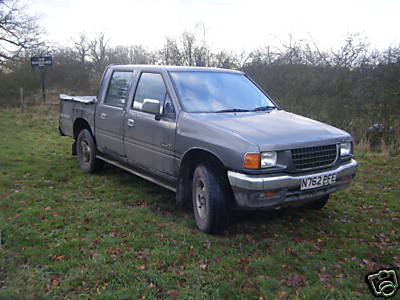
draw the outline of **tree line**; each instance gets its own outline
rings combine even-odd
[[[0,19],[0,106],[16,106],[20,101],[20,88],[24,88],[24,94],[28,101],[34,99],[39,89],[38,74],[30,66],[29,56],[36,54],[51,54],[53,58],[53,65],[46,73],[48,87],[54,91],[75,94],[95,94],[103,71],[108,64],[152,64],[217,67],[244,71],[258,83],[283,109],[323,121],[351,132],[357,140],[365,139],[369,128],[375,124],[381,124],[384,132],[385,142],[399,148],[400,131],[400,45],[380,51],[370,49],[366,40],[357,34],[350,34],[337,49],[321,50],[313,39],[297,40],[289,36],[286,42],[282,42],[280,46],[265,45],[246,53],[238,53],[227,50],[215,50],[207,42],[205,33],[185,30],[176,37],[166,37],[160,49],[149,49],[141,45],[121,46],[111,46],[109,37],[102,33],[90,38],[83,34],[73,39],[68,46],[50,46],[40,40],[41,33],[33,18],[23,15],[18,7],[9,5],[16,0],[0,0],[0,7],[5,3],[9,6],[6,14],[3,8]],[[14,25],[8,29],[15,29],[20,18],[29,18],[29,31],[34,34],[23,35],[12,43],[7,43],[7,39],[18,37],[18,33],[8,33],[3,23],[9,24],[14,14]]]

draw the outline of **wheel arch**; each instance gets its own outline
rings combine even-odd
[[[94,135],[92,130],[87,120],[86,120],[82,118],[78,118],[74,121],[73,128],[73,137],[74,141],[72,145],[71,150],[72,155],[77,155],[76,144],[78,137],[79,133],[83,130],[86,129],[90,131],[95,142],[96,143]]]
[[[79,134],[81,130],[86,129],[88,129],[91,133],[94,138],[94,136],[92,130],[87,120],[86,120],[82,118],[78,118],[74,121],[73,128],[73,137],[75,140],[77,139]]]
[[[214,153],[208,150],[200,148],[192,148],[185,152],[185,153],[182,157],[179,169],[177,186],[176,199],[177,204],[183,206],[191,206],[191,201],[192,187],[191,182],[193,178],[193,174],[194,170],[198,164],[202,162],[209,163],[219,166],[220,170],[226,174],[226,168],[222,160]]]

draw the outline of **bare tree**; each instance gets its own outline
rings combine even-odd
[[[289,34],[289,39],[288,43],[285,43],[281,42],[281,44],[279,56],[279,60],[281,63],[288,64],[299,64],[303,62],[302,51],[302,40],[295,40],[291,34]]]
[[[182,35],[183,56],[184,62],[185,64],[189,66],[193,66],[194,64],[194,51],[196,39],[194,33],[187,31],[185,31]]]
[[[133,46],[129,47],[128,55],[129,63],[134,64],[147,64],[151,63],[151,53],[148,52],[143,46],[137,45],[135,46]]]
[[[367,53],[367,44],[363,38],[358,34],[350,34],[345,40],[344,44],[339,50],[335,51],[331,51],[332,57],[332,65],[339,67],[351,68],[359,65],[363,58]]]
[[[85,34],[83,33],[81,33],[78,39],[79,40],[74,41],[74,45],[78,56],[81,63],[84,64],[89,54],[90,46],[89,42]]]
[[[104,69],[108,63],[108,59],[107,55],[108,47],[109,40],[105,37],[105,33],[101,33],[97,35],[93,40],[89,41],[89,46],[90,56],[94,64],[95,68],[95,70],[99,73],[103,72]]]
[[[163,64],[170,65],[179,65],[183,64],[183,56],[182,52],[179,48],[177,41],[173,38],[167,37],[166,40],[164,47],[160,52],[161,59]]]
[[[43,44],[40,39],[42,31],[37,22],[39,17],[29,15],[25,13],[26,9],[20,2],[19,0],[0,0],[0,66],[7,67],[9,63],[21,58],[22,51],[31,51],[37,48]]]

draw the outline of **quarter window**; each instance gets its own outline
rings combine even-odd
[[[168,93],[167,93],[165,101],[163,110],[163,114],[166,116],[174,118],[175,116],[175,110],[172,102],[170,97]]]
[[[112,106],[120,107],[124,107],[132,76],[131,77],[132,73],[130,72],[115,71],[112,75],[104,103],[105,104]]]

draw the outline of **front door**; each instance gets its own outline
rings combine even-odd
[[[175,110],[164,81],[162,74],[158,73],[143,72],[140,76],[131,107],[127,108],[124,129],[125,137],[124,141],[126,156],[129,162],[139,165],[149,170],[149,168],[164,174],[177,177],[176,160],[174,152],[176,121]],[[160,101],[160,114],[157,118],[155,114],[143,112],[141,108],[144,99],[155,99]]]
[[[132,72],[122,71],[114,71],[111,76],[109,82],[105,97],[97,106],[95,119],[96,135],[95,133],[97,146],[100,151],[116,157],[125,156],[125,150],[123,144],[123,122],[125,111],[125,104],[132,77]]]

